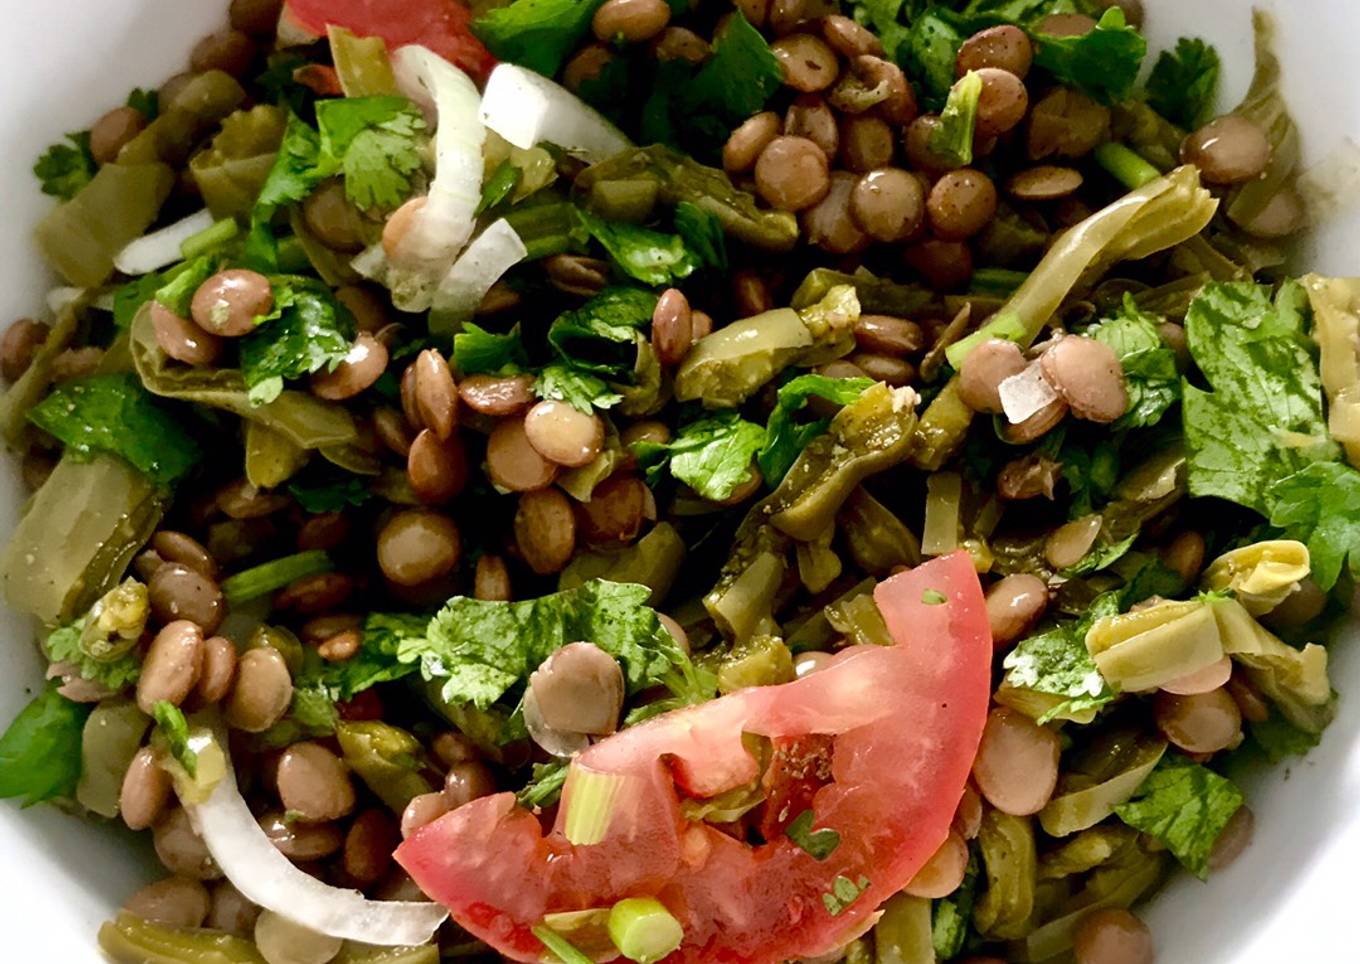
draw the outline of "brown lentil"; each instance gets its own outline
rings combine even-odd
[[[529,442],[523,418],[512,416],[498,423],[489,436],[486,456],[488,473],[495,485],[504,490],[524,492],[543,488],[551,484],[557,473],[558,466],[541,455]]]
[[[697,66],[707,61],[712,53],[711,45],[699,35],[688,28],[676,26],[667,26],[653,42],[652,54],[659,62],[681,61]]]
[[[422,827],[440,818],[452,809],[442,792],[436,791],[418,795],[412,798],[401,815],[400,827],[401,837],[406,838]]]
[[[305,616],[327,612],[344,603],[355,590],[355,581],[351,576],[340,572],[326,572],[303,577],[289,584],[279,591],[273,601],[275,609],[295,612]]]
[[[1117,908],[1095,910],[1083,919],[1075,935],[1073,948],[1076,964],[1153,964],[1155,953],[1151,935],[1146,925],[1129,911]]]
[[[477,413],[494,416],[508,416],[524,410],[534,401],[533,385],[535,381],[531,375],[497,376],[479,374],[466,377],[457,385],[461,402]]]
[[[260,912],[259,908],[248,900],[228,881],[223,881],[214,885],[211,891],[211,905],[207,921],[207,927],[240,936],[249,935]]]
[[[225,719],[231,727],[250,733],[262,732],[280,720],[291,703],[293,687],[290,673],[283,655],[272,647],[265,646],[247,650],[238,660],[237,679],[224,708]]]
[[[486,765],[475,760],[454,763],[447,772],[443,792],[446,801],[451,809],[456,809],[471,801],[495,792],[496,788],[494,776]]]
[[[30,366],[36,353],[44,344],[50,331],[49,325],[28,318],[21,318],[11,324],[0,338],[0,373],[6,380],[13,381],[18,379]]]
[[[864,173],[856,182],[850,197],[850,212],[856,223],[873,239],[886,243],[905,241],[920,231],[925,215],[925,196],[919,179],[914,175],[899,168],[886,167]]]
[[[951,156],[939,155],[931,148],[930,143],[935,131],[941,123],[939,116],[934,114],[928,114],[918,117],[907,126],[904,136],[904,146],[906,155],[913,169],[932,175],[938,175],[961,166],[959,162]]]
[[[774,307],[773,296],[768,283],[762,275],[750,269],[741,269],[732,276],[732,296],[739,316],[745,318],[771,311]]]
[[[477,559],[474,576],[474,598],[484,601],[510,601],[513,596],[508,568],[503,557],[498,555],[484,554]]]
[[[1300,230],[1306,221],[1306,209],[1298,192],[1292,188],[1286,187],[1276,193],[1267,203],[1265,208],[1248,221],[1239,225],[1247,232],[1257,237],[1269,239],[1284,238]]]
[[[173,927],[196,928],[201,926],[209,913],[210,899],[207,888],[198,880],[181,877],[170,877],[145,886],[130,897],[123,905],[123,910],[139,918]]]
[[[578,505],[579,536],[590,544],[607,544],[628,543],[636,538],[643,524],[648,489],[639,477],[617,472],[596,487],[589,500]]]
[[[1235,812],[1218,836],[1208,859],[1208,868],[1211,873],[1220,872],[1232,864],[1251,843],[1254,835],[1254,814],[1250,807],[1243,803]]]
[[[999,496],[1003,499],[1014,501],[1043,497],[1053,499],[1057,483],[1061,477],[1062,467],[1060,462],[1037,453],[1031,453],[1006,464],[998,474],[997,489]]]
[[[756,187],[762,198],[773,207],[783,210],[798,211],[817,203],[825,196],[830,186],[829,168],[827,157],[816,143],[806,138],[782,135],[771,141],[760,155],[755,166]]]
[[[384,526],[377,538],[377,556],[380,569],[391,582],[403,586],[416,586],[448,574],[455,568],[461,555],[461,537],[457,525],[448,517],[429,510],[414,509],[396,513]]]
[[[678,365],[688,353],[692,343],[692,315],[688,300],[679,289],[669,288],[660,295],[651,320],[651,343],[661,364],[666,367]]]
[[[119,810],[125,824],[132,830],[145,830],[157,822],[170,798],[172,784],[170,776],[157,762],[155,751],[148,747],[141,747],[134,756],[122,781],[119,799]]]
[[[1046,559],[1054,569],[1064,569],[1075,565],[1088,554],[1100,532],[1102,523],[1101,518],[1098,514],[1091,514],[1061,525],[1050,534],[1045,543],[1044,554]]]
[[[149,545],[164,561],[180,563],[198,572],[208,579],[217,579],[218,569],[216,561],[202,544],[185,533],[169,530],[159,530],[151,539]]]
[[[576,541],[574,513],[566,495],[556,488],[545,488],[521,494],[514,520],[514,534],[521,556],[533,571],[541,575],[559,572],[570,560]]]
[[[979,834],[984,813],[982,797],[971,783],[966,784],[951,824],[951,829],[966,840],[974,840]]]
[[[358,814],[352,823],[346,835],[343,846],[343,867],[349,878],[362,888],[377,883],[392,867],[392,854],[401,840],[399,827],[387,812],[378,808],[369,808]]]
[[[104,357],[104,349],[91,346],[79,348],[68,348],[58,353],[53,360],[51,367],[52,380],[58,383],[93,375]]]
[[[1057,398],[1021,422],[1007,425],[1004,431],[1006,440],[1014,444],[1025,444],[1036,440],[1058,425],[1068,414],[1068,404],[1062,398]]]
[[[1312,578],[1306,577],[1298,583],[1297,588],[1272,610],[1262,618],[1271,628],[1291,628],[1305,625],[1321,615],[1326,606],[1327,596]]]
[[[1235,667],[1225,688],[1234,700],[1243,719],[1249,722],[1258,723],[1266,721],[1270,716],[1270,708],[1255,686],[1240,668]]]
[[[855,325],[854,334],[857,345],[863,350],[888,355],[908,355],[924,349],[924,332],[919,324],[907,319],[878,314],[862,314]]]
[[[197,682],[202,669],[204,654],[203,629],[186,619],[177,619],[163,627],[154,638],[146,654],[136,688],[138,706],[149,716],[158,702],[165,701],[177,706],[183,702]],[[163,566],[158,575],[170,566]]]
[[[696,343],[711,334],[713,329],[713,322],[711,316],[702,310],[692,309],[691,317],[692,333],[692,342]]]
[[[903,254],[904,261],[922,276],[927,285],[937,291],[950,291],[963,287],[970,281],[973,273],[973,259],[971,249],[963,242],[931,239],[908,247]]]
[[[969,861],[969,852],[966,840],[956,832],[951,831],[945,841],[921,868],[906,886],[904,892],[914,897],[931,899],[947,897],[960,887]]]
[[[122,148],[147,126],[146,116],[134,107],[124,106],[110,110],[99,118],[91,127],[89,133],[89,148],[91,156],[99,165],[113,162]]]
[[[562,76],[563,85],[573,92],[579,92],[584,84],[599,77],[605,67],[615,58],[608,48],[600,44],[591,44],[582,48],[565,65]]]
[[[225,636],[213,636],[205,640],[202,667],[195,691],[196,703],[203,705],[216,704],[227,696],[235,679],[238,656],[235,644]]]
[[[156,853],[161,862],[171,873],[199,881],[215,880],[223,877],[206,845],[194,830],[186,811],[180,807],[174,807],[153,827],[153,842]]]
[[[829,161],[837,156],[840,140],[839,128],[835,114],[821,95],[813,94],[803,94],[796,97],[785,113],[783,125],[783,134],[810,140],[821,149]]]
[[[230,518],[240,520],[261,518],[282,510],[288,505],[289,499],[284,494],[262,490],[252,484],[244,477],[221,488],[216,495],[216,506]]]
[[[389,310],[380,297],[369,288],[357,285],[344,285],[335,291],[336,300],[347,309],[355,319],[357,331],[375,334],[388,326],[391,321]]]
[[[1197,166],[1207,182],[1225,185],[1239,184],[1259,178],[1265,171],[1271,159],[1271,146],[1266,134],[1258,125],[1241,116],[1229,114],[1216,119],[1190,134],[1181,145],[1180,155],[1183,162]]]
[[[1224,686],[1231,677],[1233,667],[1231,657],[1226,655],[1219,660],[1204,667],[1161,685],[1160,689],[1167,693],[1179,696],[1192,696],[1208,693]]]
[[[547,460],[563,467],[577,467],[588,464],[598,456],[603,446],[604,438],[604,424],[596,415],[582,412],[568,402],[548,399],[538,402],[527,413],[524,420],[525,435],[530,445]]]
[[[975,411],[985,413],[999,413],[1003,410],[999,393],[999,385],[1007,379],[1024,371],[1028,364],[1019,346],[1010,340],[993,338],[977,346],[969,353],[961,366],[959,388],[961,400]]]
[[[884,51],[882,43],[874,33],[850,18],[839,14],[833,14],[822,19],[821,24],[822,37],[835,51],[848,59],[863,54],[882,56]]]
[[[753,115],[734,129],[722,149],[722,164],[725,171],[734,174],[747,172],[754,166],[759,155],[780,132],[780,117],[773,112],[764,112]]]
[[[801,213],[800,218],[804,234],[808,242],[832,254],[842,255],[860,252],[869,246],[871,239],[861,228],[851,213],[851,200],[860,179],[855,175],[845,171],[836,171],[831,174],[829,191],[821,201]]]
[[[1031,629],[1043,615],[1048,603],[1048,590],[1042,579],[1028,573],[1017,573],[1003,577],[986,591],[986,608],[994,646],[998,648],[1005,647],[1019,639]]]
[[[592,28],[595,35],[601,42],[608,43],[620,42],[631,43],[646,41],[660,33],[668,24],[671,13],[670,6],[663,0],[606,0],[596,11],[592,20]]]
[[[256,44],[243,32],[231,29],[224,29],[204,37],[193,49],[190,56],[190,69],[197,73],[219,70],[239,79],[250,69],[257,51]]]
[[[1046,94],[1036,102],[1030,114],[1027,141],[1028,156],[1035,161],[1054,155],[1073,158],[1083,157],[1108,138],[1111,118],[1109,110],[1086,96],[1064,87],[1058,87]]]
[[[1096,28],[1097,22],[1089,16],[1083,14],[1067,13],[1057,13],[1045,16],[1034,27],[1035,33],[1053,37],[1078,37],[1086,35]]]
[[[229,8],[229,20],[232,27],[248,34],[264,37],[274,34],[282,8],[282,0],[231,0]]]
[[[326,858],[340,850],[344,842],[344,835],[338,826],[332,823],[306,823],[276,810],[260,816],[258,822],[270,841],[279,852],[293,861],[311,861]]]
[[[932,188],[927,198],[926,208],[932,230],[940,238],[947,241],[962,241],[978,233],[995,217],[998,204],[997,192],[990,178],[981,172],[970,168],[965,168],[942,175]]]
[[[1153,713],[1158,728],[1170,742],[1191,753],[1214,753],[1232,746],[1240,738],[1242,717],[1236,703],[1226,689],[1221,688],[1205,693],[1182,696],[1160,691],[1153,699]]]
[[[294,815],[295,819],[307,823],[320,823],[335,820],[351,812],[355,804],[355,793],[348,769],[336,754],[317,742],[300,742],[289,746],[279,759],[276,778],[280,800],[287,811]]]
[[[191,303],[192,320],[207,333],[223,337],[240,337],[255,330],[255,318],[269,313],[273,307],[273,292],[269,281],[264,275],[245,269],[230,269],[219,272],[208,279],[195,291]]]
[[[876,115],[846,116],[841,120],[840,145],[840,162],[851,171],[862,173],[889,166],[894,156],[894,135],[887,122]]]
[[[451,500],[462,492],[468,482],[469,470],[463,443],[456,433],[446,441],[441,441],[431,428],[421,430],[412,443],[407,460],[407,476],[414,494],[425,504],[439,504]]]
[[[364,247],[364,225],[357,209],[347,196],[343,183],[338,179],[332,179],[324,184],[303,201],[302,214],[305,225],[321,244],[336,251],[350,254],[359,251]]]
[[[916,368],[909,362],[898,356],[858,351],[847,357],[847,361],[856,366],[869,377],[895,387],[899,387],[909,384],[916,375]]]
[[[1027,34],[1017,26],[1006,24],[988,28],[975,34],[962,44],[956,62],[956,76],[963,77],[967,72],[990,68],[996,68],[1007,71],[1022,80],[1027,76],[1033,62],[1033,47]]]
[[[1044,378],[1069,405],[1075,417],[1101,423],[1109,423],[1121,417],[1127,409],[1129,400],[1121,364],[1113,349],[1096,339],[1079,336],[1067,336],[1057,340],[1041,357],[1040,366]]]
[[[1022,80],[1010,71],[993,67],[985,67],[976,72],[983,82],[978,104],[975,129],[978,137],[984,139],[1004,134],[1017,127],[1024,118],[1028,109],[1028,93]]]
[[[442,441],[447,441],[452,435],[457,424],[457,404],[459,396],[450,367],[442,354],[434,349],[423,350],[412,365],[415,369],[414,384],[414,398],[423,425],[432,431]]]
[[[1177,573],[1187,585],[1194,585],[1197,581],[1205,559],[1206,547],[1204,538],[1200,533],[1190,530],[1180,534],[1163,549],[1162,558],[1165,565]]]
[[[972,771],[974,780],[980,792],[994,808],[1016,817],[1037,813],[1048,802],[1056,785],[1061,741],[1054,732],[1038,725],[1023,713],[1004,707],[996,707],[989,713]]]
[[[1075,169],[1048,165],[1041,165],[1014,175],[1007,183],[1007,192],[1021,201],[1040,202],[1056,200],[1070,195],[1079,189],[1084,181],[1082,174]]]
[[[394,454],[404,459],[409,455],[412,438],[405,417],[394,409],[383,407],[374,411],[372,419],[374,430],[385,447]]]
[[[560,291],[585,297],[590,297],[600,292],[608,282],[610,269],[608,263],[599,259],[571,254],[556,254],[544,260],[543,265],[551,284]]]
[[[872,54],[861,54],[851,61],[852,72],[870,89],[886,89],[886,96],[873,109],[884,120],[896,128],[910,123],[917,117],[919,110],[914,91],[900,67],[891,61]]]
[[[839,72],[839,65],[835,52],[817,36],[799,33],[777,39],[771,45],[771,49],[780,64],[786,85],[798,91],[806,93],[824,90],[834,82]]]
[[[592,642],[575,642],[554,651],[530,677],[529,684],[544,723],[550,728],[560,732],[604,736],[616,731],[624,696],[624,678],[618,661]]]
[[[350,527],[349,520],[340,512],[330,512],[309,516],[300,526],[297,535],[297,551],[306,551],[314,549],[329,550],[336,548],[348,537]]]
[[[362,643],[362,632],[357,629],[350,629],[338,633],[323,641],[318,647],[318,654],[328,662],[342,662],[352,658],[356,655]]]
[[[389,354],[383,343],[370,334],[360,332],[344,358],[333,370],[318,372],[311,376],[310,385],[312,393],[322,399],[330,401],[342,401],[354,397],[372,386],[386,370]]]

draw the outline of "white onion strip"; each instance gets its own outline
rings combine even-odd
[[[445,334],[455,332],[472,317],[490,289],[504,273],[527,256],[528,252],[522,240],[503,217],[490,225],[468,245],[440,284],[431,307],[430,329],[433,334]]]
[[[499,134],[516,147],[528,149],[546,141],[589,163],[595,163],[633,147],[626,136],[604,117],[566,89],[538,74],[514,65],[502,63],[495,68],[489,78],[482,97],[481,118],[486,127]]]
[[[998,387],[998,392],[1006,418],[1012,424],[1019,424],[1052,402],[1059,396],[1044,378],[1038,362],[1034,362],[1022,371],[1003,380]]]
[[[337,938],[382,946],[418,945],[428,942],[448,914],[442,906],[431,902],[369,901],[358,891],[329,886],[298,869],[269,841],[238,789],[230,766],[205,803],[196,805],[183,801],[193,824],[227,879],[250,901],[314,931]]]
[[[146,275],[183,259],[181,247],[184,241],[216,224],[211,211],[204,209],[179,221],[129,242],[114,258],[115,267],[122,273],[132,276]]]

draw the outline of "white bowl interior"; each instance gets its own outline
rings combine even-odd
[[[1313,754],[1254,780],[1248,796],[1257,816],[1256,842],[1234,866],[1205,885],[1182,876],[1159,897],[1148,914],[1160,948],[1159,964],[1239,964],[1320,959],[1344,946],[1350,887],[1360,848],[1360,747],[1355,738],[1360,729],[1360,660],[1349,641],[1334,648],[1333,684],[1343,693],[1340,715]],[[6,217],[0,227],[0,322],[39,311],[50,279],[29,241],[32,227],[50,205],[28,170],[41,151],[65,131],[82,129],[136,86],[153,87],[183,66],[192,42],[223,20],[225,0],[47,0],[40,4],[8,4],[6,56],[0,59],[0,137],[10,160],[0,168],[0,197],[5,197]],[[25,950],[21,958],[69,962],[98,961],[93,934],[125,896],[156,873],[146,848],[128,835],[70,818],[49,807],[0,806],[0,917],[8,945]],[[1327,158],[1350,137],[1360,138],[1360,85],[1343,81],[1360,27],[1360,8],[1344,0],[1265,0],[1257,5],[1278,12],[1286,96],[1303,131],[1308,164]],[[1149,38],[1160,49],[1186,33],[1213,40],[1224,59],[1223,103],[1232,105],[1245,89],[1251,73],[1250,5],[1246,0],[1147,0]],[[29,644],[28,621],[0,609],[0,725],[11,719],[41,682],[41,662]],[[1299,263],[1327,273],[1354,274],[1360,222],[1353,211],[1339,211],[1313,233]],[[0,533],[11,531],[21,497],[15,465],[6,458],[0,472]]]

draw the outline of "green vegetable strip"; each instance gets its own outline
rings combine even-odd
[[[235,239],[239,233],[239,225],[234,218],[225,218],[216,222],[211,226],[184,240],[181,245],[181,255],[186,261],[191,260],[218,248]]]
[[[1108,142],[1095,148],[1094,156],[1102,168],[1131,190],[1136,190],[1156,180],[1161,174],[1155,167],[1129,148],[1115,142]]]
[[[532,928],[532,933],[564,964],[594,964],[593,960],[574,947],[569,941],[545,925],[540,925]]]
[[[220,586],[228,605],[238,605],[282,588],[299,579],[332,571],[336,565],[324,551],[313,550],[280,558],[243,571],[224,580]]]

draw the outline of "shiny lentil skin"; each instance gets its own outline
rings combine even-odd
[[[782,135],[772,140],[759,155],[755,167],[756,189],[768,204],[781,210],[797,211],[815,204],[825,196],[831,185],[827,157],[816,143],[805,138]]]

